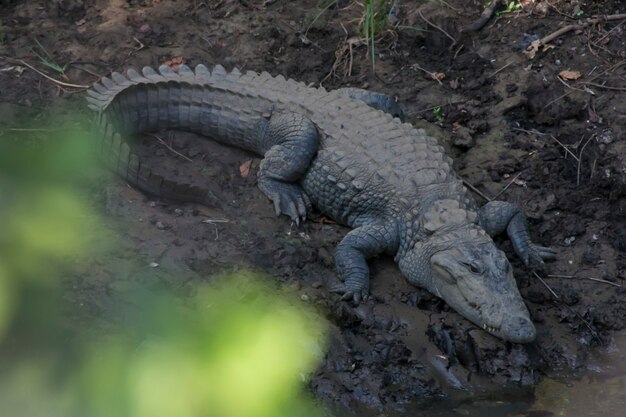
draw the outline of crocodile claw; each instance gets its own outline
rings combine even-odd
[[[527,266],[536,267],[536,266],[541,267],[544,265],[544,260],[550,260],[555,259],[557,253],[554,249],[547,247],[542,246],[531,243],[521,255],[523,263]]]
[[[544,260],[550,260],[556,258],[556,252],[554,249],[530,243],[527,247],[517,253],[527,267],[534,267],[543,268],[544,264]]]
[[[368,288],[358,288],[356,287],[352,288],[348,288],[344,283],[340,283],[330,288],[330,292],[341,294],[341,300],[346,301],[352,301],[356,304],[367,301],[369,296],[369,292]]]
[[[299,185],[290,183],[285,183],[266,178],[261,178],[258,182],[258,186],[265,195],[273,201],[276,215],[284,214],[288,216],[298,225],[306,218],[307,211],[311,208],[311,204],[309,198]]]

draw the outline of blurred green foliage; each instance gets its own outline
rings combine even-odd
[[[301,378],[313,370],[322,353],[322,320],[303,310],[302,306],[289,303],[250,277],[227,277],[221,288],[204,288],[193,300],[194,308],[183,307],[174,298],[149,296],[141,304],[140,315],[132,318],[132,332],[98,347],[93,354],[87,355],[79,385],[84,387],[85,410],[89,416],[124,416],[147,417],[162,415],[183,417],[206,416],[234,417],[306,416],[319,415],[303,394]],[[137,332],[150,336],[136,338]]]
[[[102,249],[103,229],[110,228],[98,214],[91,199],[93,183],[84,180],[94,174],[95,161],[89,145],[95,141],[85,133],[78,131],[49,136],[44,130],[26,140],[0,128],[0,217],[3,221],[0,242],[0,411],[1,416],[92,417],[179,417],[316,416],[322,413],[304,392],[303,382],[323,355],[324,322],[299,301],[290,301],[270,289],[252,274],[215,278],[192,298],[178,298],[165,291],[146,290],[141,292],[124,313],[125,320],[111,332],[87,336],[68,323],[68,314],[80,314],[68,301],[68,276],[80,275],[84,279],[90,280],[89,260],[98,255],[93,248]]]
[[[97,236],[98,221],[96,215],[82,195],[84,191],[78,185],[95,166],[93,155],[82,133],[75,128],[45,139],[40,139],[31,133],[3,131],[0,140],[0,218],[3,222],[0,238],[0,341],[12,317],[14,310],[24,307],[19,304],[30,302],[21,298],[26,292],[39,287],[55,287],[60,285],[59,276],[65,266],[88,254],[91,241]]]

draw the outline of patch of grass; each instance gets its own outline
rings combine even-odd
[[[441,107],[439,106],[438,106],[433,109],[433,114],[437,122],[442,123],[444,122],[445,118],[442,113]]]
[[[398,9],[397,0],[363,0],[363,3],[356,1],[352,3],[361,6],[363,9],[361,16],[354,20],[358,21],[358,30],[359,36],[367,46],[371,59],[373,69],[375,66],[376,46],[376,42],[382,38],[384,34],[391,34],[394,38],[398,36],[394,33],[401,30],[426,31],[418,27],[407,25],[403,25],[395,18],[394,14]],[[314,24],[332,7],[338,4],[338,0],[330,0],[321,7],[318,12],[313,18],[305,30],[305,36]]]
[[[507,1],[506,3],[505,1],[506,7],[505,11],[500,11],[496,12],[496,16],[499,16],[506,13],[511,13],[522,9],[522,5],[519,2],[515,1]]]
[[[315,16],[307,27],[304,34],[306,36],[313,25],[318,21],[321,16],[329,10],[332,6],[336,5],[337,1],[338,0],[331,0],[324,6],[320,9],[320,10]]]
[[[372,68],[375,68],[375,40],[377,36],[389,27],[389,20],[390,14],[396,6],[395,1],[391,2],[387,0],[364,0],[364,14],[361,23],[361,31],[368,45],[372,63]]]
[[[39,58],[40,62],[54,71],[66,77],[65,72],[69,64],[67,63],[62,66],[57,63],[52,56],[39,41],[35,39],[35,43],[37,44],[37,49],[31,47],[31,51]],[[36,51],[42,52],[40,53]]]

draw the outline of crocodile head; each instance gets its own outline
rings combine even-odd
[[[494,335],[505,340],[518,343],[527,343],[534,340],[536,332],[513,276],[511,266],[504,253],[497,248],[491,238],[477,225],[468,225],[459,230],[441,231],[419,241],[399,258],[399,266],[409,281],[418,286],[423,287],[444,300],[450,307],[481,328]]]

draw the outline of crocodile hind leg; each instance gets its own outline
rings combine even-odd
[[[544,259],[554,259],[557,252],[550,248],[541,246],[533,243],[530,238],[528,223],[526,217],[518,206],[514,204],[502,201],[493,201],[484,205],[479,212],[479,220],[480,224],[489,235],[493,236],[506,230],[516,253],[522,260],[525,265],[542,265]]]
[[[369,291],[369,270],[366,259],[385,252],[393,253],[397,250],[399,242],[398,235],[395,228],[382,224],[374,224],[372,225],[364,225],[350,231],[338,245],[336,249],[335,257],[337,272],[343,283],[333,287],[330,291],[342,294],[342,300],[352,300],[357,303],[367,298]]]
[[[311,161],[318,151],[319,145],[319,135],[316,127],[310,120],[301,114],[290,112],[273,113],[263,134],[262,147],[264,158],[261,162],[258,179],[258,186],[263,193],[273,201],[275,210],[277,215],[286,214],[297,224],[306,218],[306,214],[311,206],[309,198],[297,182],[309,167]]]

